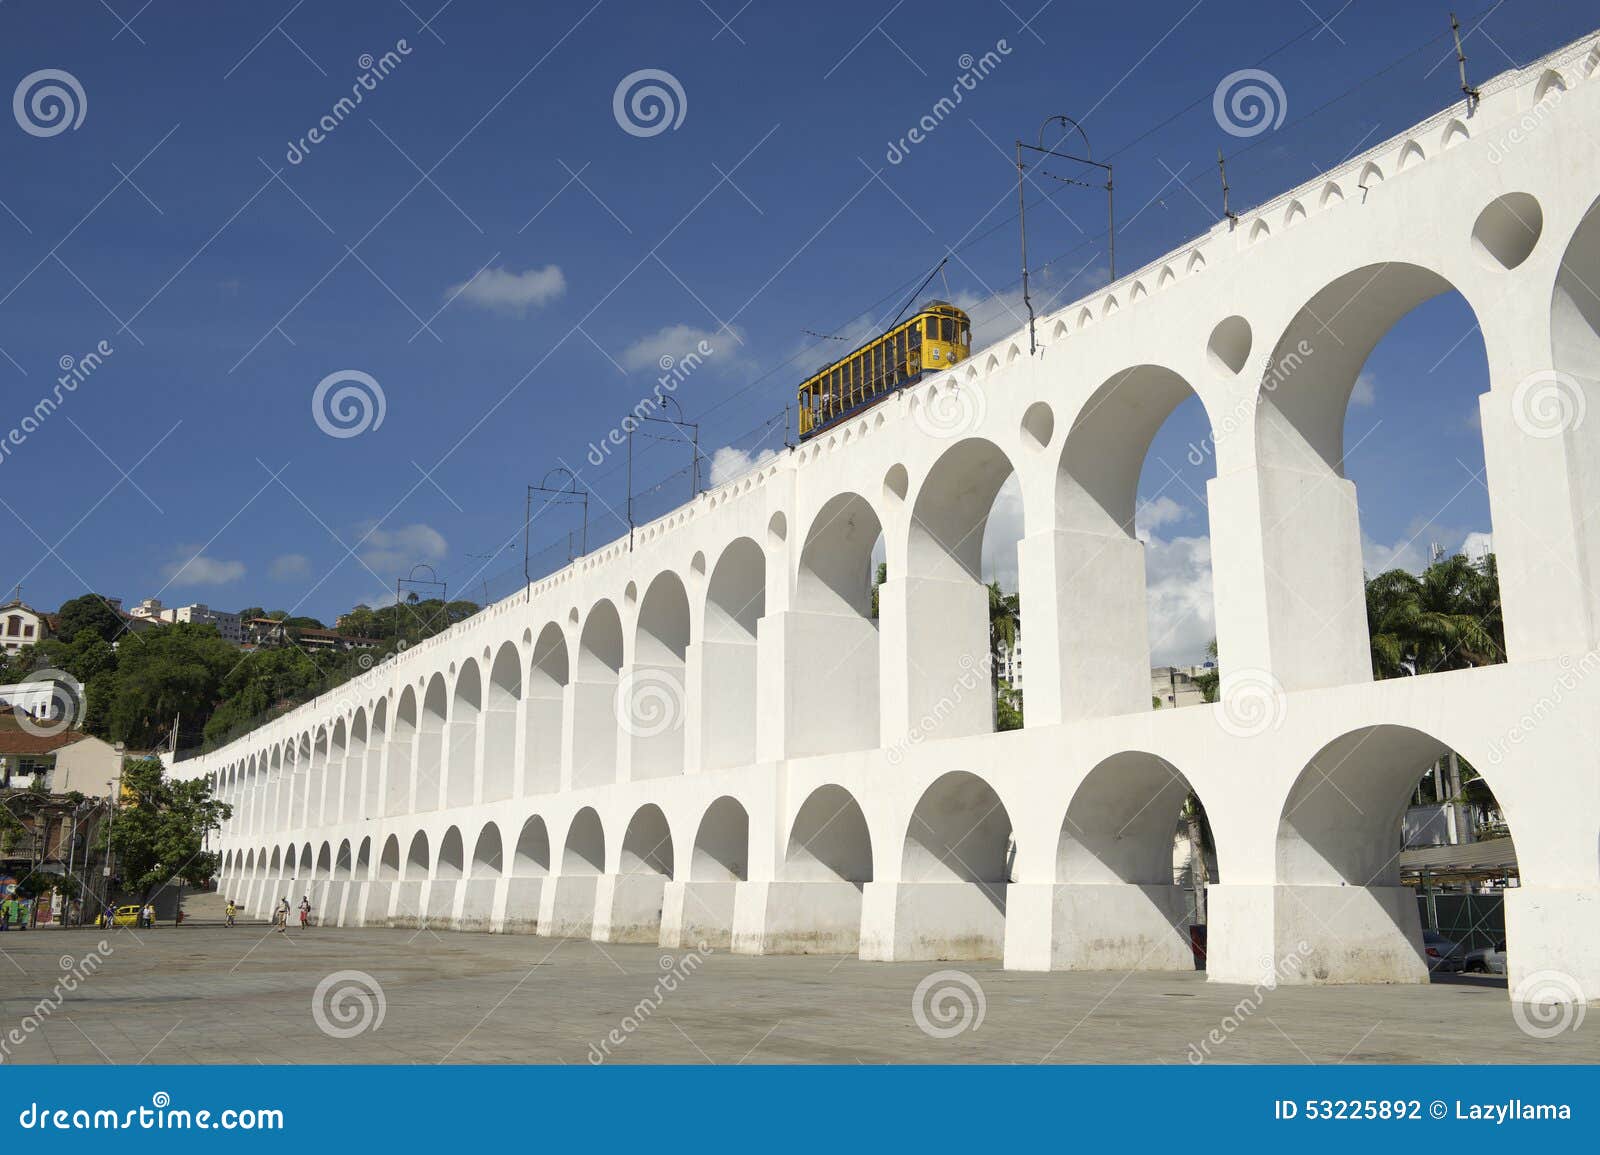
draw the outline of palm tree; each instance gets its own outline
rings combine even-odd
[[[1003,654],[1015,652],[1020,634],[1020,602],[1018,594],[1005,594],[996,581],[988,584],[991,681],[996,703],[996,727],[1000,730],[1016,729],[1022,726],[1022,706],[1020,696],[1008,685],[1002,686],[1000,678],[1001,659]]]
[[[1458,555],[1430,565],[1420,577],[1399,569],[1380,574],[1366,582],[1366,601],[1374,675],[1383,678],[1488,665],[1504,660],[1504,635],[1496,568],[1492,554],[1481,568]]]

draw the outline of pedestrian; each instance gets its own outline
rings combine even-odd
[[[109,902],[106,904],[102,919],[102,925],[107,928],[112,928],[115,924],[115,906]]]
[[[144,925],[148,928],[153,928],[155,923],[155,912],[152,904],[147,902],[143,907]]]
[[[303,895],[299,908],[299,914],[300,924],[303,930],[308,927],[309,914],[312,908],[307,896]]]
[[[0,903],[0,931],[4,931],[9,930],[11,915],[11,901],[8,899]]]
[[[287,896],[283,896],[275,911],[275,919],[278,933],[285,935],[290,907]]]
[[[230,898],[227,902],[225,910],[225,926],[230,927],[235,926],[236,905],[234,901]]]

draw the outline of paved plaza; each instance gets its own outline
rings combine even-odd
[[[1600,1013],[1551,1039],[1530,1038],[1514,1020],[1502,978],[1456,977],[1427,986],[1284,987],[1270,991],[1206,982],[1202,974],[1006,972],[996,963],[870,963],[839,956],[750,957],[522,936],[382,929],[293,929],[281,936],[260,923],[232,928],[199,921],[180,927],[112,931],[107,956],[86,966],[104,932],[85,930],[13,932],[0,937],[0,965],[8,974],[0,1004],[6,1063],[718,1063],[1185,1063],[1202,1054],[1219,1063],[1600,1062]],[[60,992],[60,1006],[39,1015],[39,1004]],[[79,975],[75,991],[60,991],[68,975]]]

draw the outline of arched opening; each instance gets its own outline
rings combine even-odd
[[[1557,274],[1551,302],[1552,362],[1554,368],[1577,379],[1586,389],[1600,385],[1600,198],[1586,212],[1565,251]]]
[[[1093,768],[1074,793],[1060,830],[1057,849],[1051,968],[1055,969],[1188,970],[1200,964],[1201,956],[1191,948],[1191,928],[1206,925],[1206,887],[1217,880],[1215,850],[1204,808],[1186,778],[1166,760],[1138,750],[1109,756]]]
[[[486,824],[481,831],[474,848],[471,873],[474,878],[497,877],[503,873],[503,852],[501,835],[498,826],[491,822]]]
[[[400,877],[400,852],[398,839],[396,835],[391,834],[384,844],[379,863],[377,878],[382,881],[394,881]]]
[[[272,749],[270,769],[263,784],[263,793],[257,828],[264,833],[271,829],[282,829],[283,814],[280,808],[280,803],[285,767],[287,744],[280,744]],[[292,755],[287,756],[292,764]]]
[[[370,836],[363,838],[359,846],[354,868],[354,875],[357,880],[369,880],[371,867],[371,856],[372,842]]]
[[[601,875],[605,868],[605,842],[603,828],[597,812],[591,807],[585,807],[573,819],[568,832],[562,860],[562,875]]]
[[[1265,624],[1271,671],[1286,690],[1306,689],[1503,660],[1490,516],[1476,397],[1489,388],[1487,354],[1471,307],[1443,276],[1417,265],[1387,263],[1355,270],[1334,280],[1306,303],[1280,338],[1261,386],[1255,430],[1263,540]],[[1383,627],[1384,619],[1423,623],[1451,634],[1450,643],[1433,652],[1421,632]],[[1426,430],[1429,452],[1415,453],[1418,434]],[[1494,619],[1485,632],[1478,609],[1491,609]],[[1449,572],[1425,573],[1434,561],[1448,562]],[[1395,634],[1395,645],[1373,643],[1376,634]],[[1364,578],[1387,583],[1374,594]]]
[[[645,874],[657,874],[670,879],[674,871],[674,855],[670,829],[664,814],[657,805],[647,804],[639,809],[630,821],[624,836],[619,873],[624,875]]]
[[[447,806],[455,807],[473,805],[477,774],[477,735],[482,704],[482,680],[477,662],[470,658],[462,663],[455,683],[448,739],[449,748]]]
[[[319,849],[315,863],[314,872],[309,876],[314,880],[319,881],[329,879],[332,873],[332,845],[328,842],[323,842]]]
[[[1001,493],[1015,472],[1009,457],[990,441],[971,437],[950,447],[938,458],[917,493],[910,524],[907,572],[903,577],[891,574],[879,592],[884,621],[894,621],[894,608],[903,609],[907,659],[907,732],[913,740],[993,732],[1003,703],[1009,729],[1021,705],[1009,682],[1003,695],[996,665],[996,648],[1003,647],[1007,666],[1018,659],[1016,643],[1021,631],[1017,542],[1024,534],[1020,497],[1014,484],[998,518],[991,523]]]
[[[856,493],[842,493],[826,502],[811,521],[798,562],[794,611],[786,618],[783,642],[789,671],[784,723],[787,749],[793,757],[877,748],[880,734],[880,651],[878,627],[878,591],[874,579],[874,556],[881,551],[882,525],[871,503]]]
[[[696,835],[690,867],[690,882],[744,882],[748,877],[749,837],[749,819],[745,808],[735,798],[723,796],[712,803],[703,817]]]
[[[843,787],[829,784],[818,788],[805,799],[793,822],[780,872],[782,880],[798,882],[843,882],[858,890],[873,878],[873,863],[870,833],[863,811],[851,793]]]
[[[365,798],[364,782],[367,771],[367,740],[368,732],[367,713],[365,707],[358,707],[352,718],[344,762],[341,821],[348,822],[359,821],[372,812],[363,809]]]
[[[521,658],[515,643],[507,642],[501,646],[491,667],[484,718],[483,773],[483,802],[503,800],[512,796],[515,780],[517,712],[522,693]]]
[[[326,727],[319,727],[312,742],[309,761],[302,764],[302,773],[296,776],[293,803],[293,825],[313,827],[321,824],[322,800],[325,780],[328,773],[329,745],[329,735]]]
[[[1517,855],[1504,814],[1477,770],[1433,735],[1402,725],[1375,725],[1346,733],[1321,748],[1301,771],[1287,795],[1279,821],[1276,854],[1279,891],[1274,950],[1281,979],[1297,982],[1422,982],[1452,976],[1468,968],[1505,971],[1507,953],[1503,893],[1518,880]]]
[[[549,836],[546,823],[540,815],[534,815],[527,820],[520,833],[513,863],[513,874],[519,877],[542,877],[548,875],[551,861]],[[601,856],[603,861],[603,838]]]
[[[352,848],[350,840],[346,839],[341,841],[334,859],[333,872],[332,876],[335,880],[346,881],[351,879],[353,870],[352,855]]]
[[[623,657],[623,637],[620,617],[612,602],[602,600],[594,605],[585,619],[580,636],[573,689],[573,787],[578,788],[606,784],[616,779],[619,732],[615,710],[615,700]]]
[[[690,609],[684,583],[674,572],[664,571],[650,583],[640,604],[632,664],[619,683],[616,708],[618,722],[631,741],[631,779],[638,780],[680,774],[684,771],[687,657],[690,634]]]
[[[425,832],[419,830],[414,836],[408,848],[403,877],[406,881],[421,881],[427,879],[429,867],[429,842]]]
[[[308,842],[301,849],[298,867],[295,872],[294,877],[302,883],[308,883],[313,877],[313,856],[312,845]]]
[[[923,792],[909,820],[902,851],[901,883],[896,892],[892,943],[873,943],[869,956],[899,959],[1001,957],[1004,947],[1006,898],[1012,859],[1012,824],[1005,806],[988,782],[969,772],[955,770],[940,777]]]
[[[396,707],[393,732],[389,740],[385,792],[385,812],[389,817],[409,813],[411,809],[413,766],[417,742],[419,712],[415,687],[407,685],[400,695]]]
[[[434,877],[443,880],[455,880],[462,877],[464,866],[464,851],[463,838],[459,828],[452,825],[446,832],[441,842]]]
[[[525,794],[552,793],[560,788],[562,750],[563,702],[569,675],[568,650],[566,638],[558,624],[552,622],[546,624],[534,644],[528,677],[525,728]]]
[[[700,690],[702,763],[708,769],[750,765],[756,760],[757,676],[757,630],[765,612],[766,558],[760,546],[750,538],[738,538],[725,549],[712,570],[708,585],[703,637],[699,645],[702,657]]]
[[[1060,574],[1058,606],[1063,623],[1093,623],[1092,628],[1069,628],[1050,640],[1061,656],[1060,717],[1089,717],[1136,712],[1179,703],[1153,700],[1152,670],[1160,665],[1164,683],[1173,680],[1175,667],[1187,672],[1202,662],[1215,631],[1211,579],[1207,482],[1215,473],[1211,428],[1204,408],[1187,380],[1164,366],[1145,364],[1123,369],[1100,385],[1081,409],[1066,437],[1056,481],[1055,565],[1039,572]],[[1216,326],[1208,353],[1217,372],[1230,375],[1249,360],[1250,328],[1242,318],[1229,317]]]
[[[328,762],[322,776],[320,795],[312,797],[317,813],[317,825],[334,824],[340,821],[343,788],[348,750],[348,732],[345,718],[339,718],[330,731]]]
[[[387,735],[388,701],[387,697],[380,697],[373,705],[370,720],[370,726],[365,757],[365,768],[361,814],[369,818],[375,818],[383,813],[383,786],[382,777]]]
[[[444,744],[447,725],[449,696],[443,673],[435,673],[428,682],[423,696],[416,743],[416,761],[413,789],[413,811],[422,812],[437,809],[444,794]]]

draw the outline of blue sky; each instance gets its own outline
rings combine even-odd
[[[1329,0],[1093,6],[1011,0],[962,4],[678,2],[511,5],[415,0],[341,4],[9,3],[0,6],[0,76],[8,90],[44,68],[69,72],[83,93],[81,124],[48,136],[0,122],[0,427],[13,428],[54,385],[63,359],[113,349],[53,414],[0,460],[5,584],[45,609],[91,588],[112,596],[290,608],[326,619],[380,593],[415,562],[430,562],[461,596],[504,595],[520,578],[523,487],[564,462],[596,493],[590,541],[615,536],[626,497],[620,458],[585,459],[659,376],[658,362],[708,337],[716,349],[676,392],[706,447],[753,453],[782,443],[776,420],[799,378],[841,348],[806,333],[860,335],[888,317],[949,248],[958,252],[929,290],[969,305],[982,338],[1007,332],[1017,266],[1010,142],[1056,111],[1081,118],[1098,153],[1117,159],[1119,268],[1130,269],[1209,227],[1217,213],[1215,150],[1227,148],[1235,208],[1261,200],[1449,103],[1456,90],[1444,6]],[[1445,298],[1408,317],[1375,352],[1348,437],[1371,560],[1397,545],[1402,563],[1489,526],[1479,434],[1471,419],[1486,371],[1464,304]],[[1153,591],[1190,620],[1156,656],[1191,656],[1206,634],[1204,471],[1183,462],[1198,415],[1180,410],[1158,438],[1145,477]],[[1075,189],[1035,213],[1031,241],[1045,296],[1065,303],[1105,276],[1101,200]],[[1473,74],[1481,80],[1586,31],[1578,6],[1533,0],[1463,14]],[[1281,79],[1288,105],[1283,127],[1245,142],[1221,132],[1210,99],[1224,74],[1261,65]],[[341,370],[368,374],[383,392],[383,421],[355,437],[329,437],[312,417],[313,390]],[[624,131],[613,109],[619,81],[646,68],[671,74],[683,94],[673,126],[649,136]],[[641,520],[688,496],[688,449],[669,440],[641,443],[636,475]],[[886,154],[979,57],[994,50],[1000,61],[930,136],[892,164]],[[363,101],[318,143],[302,139],[355,86]],[[556,511],[535,528],[536,550],[576,524]],[[375,81],[363,56],[394,60]],[[1176,488],[1159,458],[1188,473]]]

